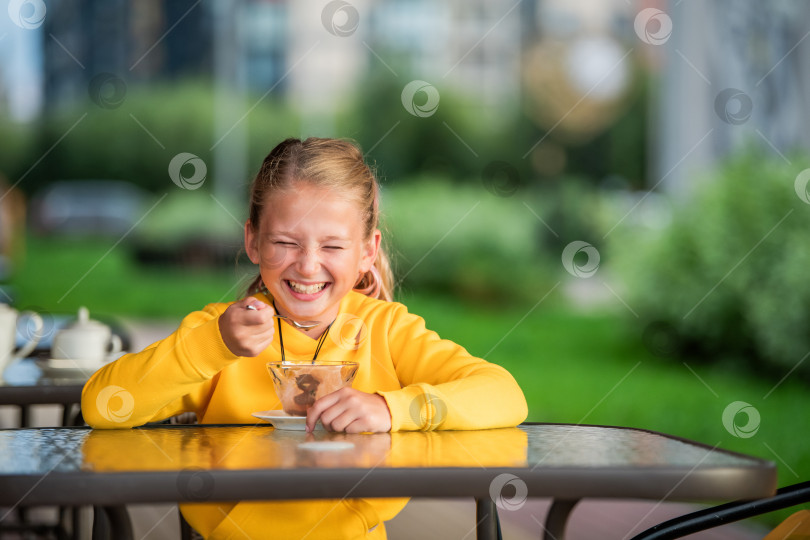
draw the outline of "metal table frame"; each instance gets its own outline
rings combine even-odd
[[[757,499],[773,495],[776,488],[776,470],[773,463],[651,431],[605,426],[580,426],[585,428],[614,429],[650,434],[742,460],[745,464],[734,467],[675,466],[654,468],[644,467],[555,467],[526,465],[522,467],[356,467],[328,469],[329,482],[323,482],[324,470],[319,468],[216,469],[197,471],[177,469],[172,475],[164,471],[139,471],[107,472],[68,471],[39,475],[6,473],[0,476],[4,487],[0,492],[0,505],[17,504],[28,506],[91,504],[96,506],[96,516],[105,515],[93,537],[103,537],[107,521],[116,538],[130,538],[129,521],[121,507],[127,504],[173,502],[199,502],[178,492],[177,484],[184,475],[204,474],[213,480],[209,500],[279,500],[352,497],[449,497],[470,496],[475,498],[479,540],[499,538],[498,510],[490,497],[490,487],[494,478],[503,473],[515,475],[528,485],[530,497],[552,498],[554,502],[546,518],[544,538],[561,540],[568,517],[581,498],[644,498],[656,500],[735,500],[739,498]],[[136,429],[195,429],[240,426],[162,425]],[[557,424],[523,424],[523,430],[529,432],[535,427],[568,426]],[[78,500],[76,486],[82,486]]]
[[[30,427],[30,407],[34,405],[59,405],[63,406],[62,419],[62,426],[83,426],[83,421],[79,407],[81,399],[82,383],[67,385],[39,386],[10,386],[0,385],[0,405],[17,406],[20,410],[20,427]]]
[[[6,379],[0,378],[0,405],[20,407],[20,427],[30,427],[30,407],[36,405],[59,405],[63,406],[62,426],[79,426],[83,424],[79,408],[82,390],[87,378],[82,377],[54,380],[44,375],[39,368],[33,365],[35,358],[25,358],[11,363],[1,375],[5,375]]]

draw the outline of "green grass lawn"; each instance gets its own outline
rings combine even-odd
[[[571,308],[558,289],[530,313],[538,299],[528,297],[525,302],[488,305],[432,294],[403,291],[399,298],[443,336],[462,344],[472,353],[504,366],[515,376],[527,397],[530,421],[619,425],[657,430],[773,460],[778,465],[780,486],[810,478],[810,442],[806,436],[807,387],[794,377],[767,379],[730,365],[719,366],[693,360],[663,359],[650,354],[641,343],[641,324],[634,324],[614,313],[583,313]],[[244,279],[239,285],[236,270],[202,272],[145,270],[133,264],[123,246],[111,249],[113,243],[29,240],[27,256],[12,283],[20,307],[32,307],[44,312],[73,312],[82,304],[96,314],[177,319],[209,302],[234,299],[245,286]],[[750,438],[734,437],[722,424],[723,409],[736,400],[751,403],[762,414],[759,430]],[[768,521],[787,515],[778,513]]]

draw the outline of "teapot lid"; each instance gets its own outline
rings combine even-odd
[[[89,310],[85,306],[81,306],[78,311],[78,316],[77,320],[65,326],[64,329],[77,330],[89,330],[108,329],[108,326],[96,320],[90,319],[89,314]]]

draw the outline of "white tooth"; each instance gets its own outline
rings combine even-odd
[[[289,281],[292,288],[297,292],[304,294],[313,294],[318,292],[325,287],[325,283],[316,284],[312,285],[305,285],[297,283],[298,282]]]

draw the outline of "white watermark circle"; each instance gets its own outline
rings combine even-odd
[[[759,428],[761,419],[759,411],[752,405],[746,402],[740,401],[734,401],[725,408],[722,415],[722,423],[726,430],[732,435],[739,438],[751,438],[756,434]],[[747,422],[743,425],[739,425],[735,422],[739,414],[744,414]]]
[[[191,190],[195,190],[202,186],[205,180],[207,173],[207,167],[204,161],[195,155],[187,152],[183,152],[176,155],[171,161],[168,168],[169,176],[176,185],[184,189]],[[194,168],[194,173],[188,177],[183,176],[181,170],[185,164],[191,164]]]
[[[282,245],[267,244],[261,247],[262,250],[259,263],[261,268],[273,269],[278,268],[286,264],[292,250]]]
[[[414,398],[409,409],[410,415],[413,422],[424,429],[435,429],[443,423],[447,416],[447,407],[444,401],[439,397],[430,393],[428,393]]]
[[[355,315],[346,313],[342,313],[337,316],[330,329],[329,336],[336,345],[344,350],[350,351],[357,350],[365,341],[369,334],[367,326],[361,318]]]
[[[517,169],[509,163],[497,160],[489,163],[482,171],[482,179],[484,187],[492,194],[501,197],[510,197],[516,193],[521,185],[521,181],[519,173]]]
[[[722,121],[732,125],[740,125],[746,122],[751,116],[753,109],[753,102],[750,96],[741,90],[734,88],[726,88],[717,94],[714,104],[714,108],[717,115]]]
[[[808,185],[810,182],[810,167],[800,172],[797,176],[794,183],[795,191],[800,200],[807,204],[810,204],[810,194],[808,191]]]
[[[99,414],[104,418],[109,421],[118,423],[127,421],[131,416],[134,410],[134,398],[130,392],[120,386],[110,385],[102,389],[97,396],[96,403]]]
[[[669,39],[672,33],[673,27],[672,19],[665,12],[655,8],[645,8],[638,13],[634,21],[635,34],[645,43],[653,45],[662,45]]]
[[[333,0],[326,5],[322,11],[321,16],[323,27],[330,33],[338,37],[346,37],[352,35],[357,29],[359,25],[359,14],[356,8],[349,3],[343,0]]]
[[[494,478],[490,485],[489,491],[490,497],[499,509],[503,510],[514,511],[523,507],[528,497],[528,489],[526,483],[518,477],[512,474],[507,473],[503,473]],[[510,486],[515,491],[511,496],[505,496],[503,491],[506,486]]]
[[[589,243],[582,241],[573,241],[566,246],[562,253],[562,263],[566,271],[575,277],[584,278],[589,278],[595,274],[600,264],[600,255],[597,249]],[[578,265],[574,259],[578,253],[583,253],[587,256],[587,260],[584,264]]]
[[[45,3],[41,0],[10,0],[8,7],[8,13],[13,23],[23,29],[35,29],[39,27],[43,24],[47,11]]]
[[[419,117],[427,117],[431,116],[435,113],[439,106],[440,96],[438,90],[431,84],[421,80],[415,80],[408,83],[404,88],[401,95],[401,100],[404,108],[412,115]],[[428,97],[423,104],[417,104],[415,98],[420,91]]]
[[[182,471],[178,474],[177,483],[178,491],[185,500],[197,502],[207,501],[213,492],[214,486],[214,478],[207,470],[194,468],[190,468]]]
[[[102,108],[109,109],[114,109],[120,106],[124,101],[127,89],[125,82],[119,77],[111,73],[100,73],[92,78],[88,87],[88,92],[91,100],[97,105]]]

